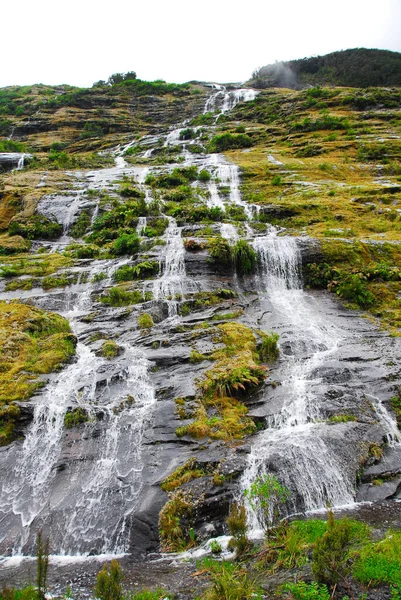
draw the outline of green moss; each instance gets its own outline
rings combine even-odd
[[[150,300],[152,296],[151,292],[147,292],[143,293],[137,290],[130,291],[122,288],[114,287],[109,289],[100,297],[100,301],[104,304],[108,304],[109,306],[116,307],[126,306],[143,302]]]
[[[165,492],[170,492],[181,486],[186,483],[192,480],[203,476],[207,474],[205,470],[197,464],[196,458],[192,458],[183,465],[179,467],[170,475],[162,482],[161,487]]]
[[[150,329],[154,326],[154,322],[152,316],[148,313],[144,313],[140,315],[139,315],[137,320],[138,322],[138,327],[143,330],[144,329]]]
[[[87,413],[84,408],[79,407],[71,411],[66,412],[64,416],[64,426],[68,429],[79,426],[81,424],[87,422],[89,418]]]
[[[5,406],[16,400],[24,400],[30,397],[42,384],[39,375],[49,373],[58,368],[75,353],[76,338],[72,335],[68,322],[61,316],[16,302],[0,302],[0,406]],[[13,421],[11,417],[7,419],[7,424]]]
[[[116,358],[115,357],[119,355],[120,348],[117,343],[112,340],[108,340],[104,341],[100,349],[99,354],[104,357],[108,359]]]
[[[330,417],[328,420],[329,423],[341,423],[348,422],[357,421],[357,419],[354,415],[344,414],[338,414],[340,415],[335,415]]]

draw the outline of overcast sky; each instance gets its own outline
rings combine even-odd
[[[119,0],[69,0],[63,3],[52,0],[3,0],[1,8],[1,44],[3,49],[0,71],[0,86],[40,83],[87,86],[116,72],[136,71],[138,77],[149,80],[161,78],[167,81],[182,82],[194,79],[220,82],[241,81],[248,79],[255,68],[272,62],[328,53],[337,50],[359,47],[378,48],[401,51],[401,0],[261,0],[230,1],[226,0]]]

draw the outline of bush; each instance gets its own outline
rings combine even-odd
[[[248,135],[244,134],[232,134],[228,132],[227,133],[219,134],[213,137],[210,142],[208,149],[212,152],[221,152],[225,150],[243,148],[247,148],[252,146],[254,142]]]
[[[366,308],[370,306],[374,303],[374,296],[367,288],[365,282],[360,274],[353,274],[343,279],[338,286],[336,290],[337,295],[356,304],[362,308]]]
[[[141,329],[149,329],[153,327],[154,323],[151,315],[147,313],[143,313],[142,315],[139,315],[137,320],[138,322],[138,327]]]
[[[250,275],[256,271],[257,263],[257,254],[255,250],[244,240],[239,240],[232,249],[232,256],[235,267],[238,274],[243,275]]]
[[[312,557],[312,570],[317,582],[332,585],[337,584],[340,578],[344,578],[349,571],[349,566],[347,563],[348,554],[352,539],[352,524],[345,518],[335,522],[333,512],[329,510],[328,519],[327,530],[321,538],[316,541]]]
[[[230,507],[230,511],[226,520],[232,539],[230,542],[230,546],[234,548],[236,552],[236,556],[239,557],[243,555],[246,551],[250,549],[251,544],[247,536],[247,520],[245,507],[243,503],[233,502]]]
[[[148,277],[151,277],[157,274],[159,270],[159,263],[155,261],[145,261],[134,266],[124,265],[118,269],[115,273],[114,277],[116,281],[130,281],[138,279],[144,279]]]
[[[199,181],[206,182],[210,181],[211,177],[211,174],[206,170],[204,169],[200,171],[198,177]]]
[[[12,221],[8,228],[8,233],[11,235],[19,235],[28,239],[55,239],[61,235],[63,231],[63,227],[58,222],[53,221],[42,215],[37,214],[24,221]]]
[[[276,476],[271,474],[265,474],[256,478],[249,488],[245,491],[245,495],[249,498],[250,503],[254,510],[258,510],[262,517],[263,524],[266,530],[269,526],[274,524],[278,519],[281,513],[282,507],[288,499],[290,495],[290,490],[280,483]]]
[[[94,591],[94,596],[100,600],[123,600],[122,587],[121,583],[123,578],[123,571],[117,560],[112,560],[110,564],[106,564],[98,574],[96,580],[96,585]]]
[[[140,238],[135,234],[123,234],[116,239],[113,245],[113,254],[118,255],[131,254],[135,254],[139,251],[140,245]]]

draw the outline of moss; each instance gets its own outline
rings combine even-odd
[[[74,355],[75,351],[76,338],[72,335],[68,322],[61,316],[16,302],[0,302],[0,406],[7,405],[16,400],[24,400],[30,397],[43,383],[38,376],[55,370]]]
[[[354,415],[342,414],[338,414],[340,415],[335,415],[330,417],[328,420],[329,423],[339,423],[352,422],[357,421],[357,419]]]
[[[71,411],[66,412],[64,416],[64,426],[68,429],[79,426],[79,425],[88,421],[89,419],[88,414],[86,410],[80,407],[79,407]]]
[[[30,242],[19,235],[6,235],[2,234],[4,235],[0,235],[0,256],[4,256],[28,252],[30,248]]]
[[[60,269],[70,266],[74,263],[71,258],[57,253],[34,254],[15,257],[4,257],[1,261],[0,276],[5,277],[15,277],[25,275],[30,275],[34,277],[39,277],[51,275]]]
[[[122,288],[114,287],[107,290],[104,295],[100,296],[100,301],[104,304],[108,304],[109,306],[116,307],[126,306],[139,303],[150,300],[152,296],[151,292],[147,292],[143,293],[137,290],[130,291]]]
[[[162,482],[161,487],[165,492],[170,492],[181,486],[185,483],[197,478],[202,477],[207,474],[206,470],[198,465],[196,458],[192,458],[183,465],[179,467],[170,475]]]
[[[154,325],[154,323],[152,317],[149,313],[144,313],[140,315],[139,315],[137,320],[138,322],[138,327],[143,330],[144,329],[151,329]]]
[[[107,340],[105,341],[104,341],[100,349],[99,354],[104,357],[108,359],[110,359],[114,358],[119,355],[120,349],[120,348],[117,343],[112,340]]]
[[[251,329],[239,323],[223,323],[213,329],[213,340],[223,347],[206,357],[214,362],[213,366],[204,373],[203,377],[196,382],[199,394],[197,399],[192,422],[177,429],[176,433],[179,437],[187,435],[197,438],[209,437],[213,439],[221,439],[227,441],[231,439],[239,439],[256,431],[256,426],[253,420],[247,416],[247,408],[241,401],[241,397],[246,396],[254,388],[262,384],[266,376],[266,368],[260,365],[257,349],[257,340]],[[201,356],[197,353],[193,356],[197,359]],[[186,416],[183,408],[182,413]]]

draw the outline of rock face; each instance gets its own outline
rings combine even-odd
[[[0,172],[10,170],[15,168],[19,169],[23,167],[24,163],[29,161],[33,157],[29,154],[21,153],[15,153],[11,152],[9,153],[0,153]]]
[[[19,433],[25,437],[1,449],[0,552],[31,554],[39,528],[50,537],[54,554],[130,553],[137,558],[159,549],[159,513],[171,497],[160,484],[179,467],[196,460],[196,474],[178,483],[176,489],[192,499],[192,509],[185,524],[194,529],[199,541],[226,532],[225,520],[232,500],[240,497],[256,476],[272,473],[290,490],[287,513],[324,508],[330,502],[337,506],[359,500],[398,498],[400,481],[398,431],[388,402],[400,382],[401,344],[322,292],[305,293],[301,278],[302,263],[319,259],[319,243],[306,237],[290,238],[272,229],[260,234],[249,209],[246,237],[258,255],[257,271],[245,276],[209,256],[206,237],[221,233],[232,246],[242,234],[231,222],[228,229],[215,222],[205,233],[199,225],[183,222],[181,227],[170,215],[161,243],[152,244],[142,236],[142,249],[139,254],[75,259],[68,272],[68,285],[43,289],[43,278],[20,290],[1,283],[2,299],[20,298],[39,307],[57,311],[68,317],[78,338],[77,360],[50,378],[45,387],[23,407]],[[201,384],[223,346],[217,325],[237,322],[253,331],[258,344],[272,330],[279,334],[279,359],[265,364],[270,370],[265,382],[244,392],[230,390],[235,400],[246,405],[256,432],[238,439],[209,434],[221,419],[216,407],[208,407],[207,419],[208,434],[193,436],[186,429],[201,413]],[[42,243],[44,248],[61,251],[72,240],[71,229],[85,210],[89,222],[110,211],[122,180],[134,182],[150,205],[154,191],[146,177],[151,169],[155,177],[167,174],[184,163],[127,166],[122,159],[115,168],[75,174],[77,187],[58,197],[45,197],[38,210],[46,214],[55,213],[64,230],[60,241]],[[223,157],[188,153],[178,131],[163,131],[162,143],[181,148],[185,167],[193,166],[224,182],[231,194],[220,197],[210,182],[193,184],[210,209],[231,204],[244,208],[238,189],[238,172]],[[158,275],[121,284],[118,301],[112,301],[121,268],[134,268],[153,261],[159,263]],[[161,123],[171,123],[178,107],[159,115],[158,100],[150,97],[137,102],[149,105]],[[372,452],[387,443],[385,460],[372,464]],[[102,351],[104,341],[113,341],[118,347],[114,355],[106,356]],[[258,515],[247,506],[250,527],[258,528]],[[123,302],[124,293],[140,293],[136,301]],[[153,324],[141,329],[139,317],[149,316]],[[217,106],[231,105],[220,89]],[[196,249],[184,245],[184,237],[198,242]],[[382,478],[386,481],[372,491],[371,481]],[[367,465],[358,493],[358,479],[362,466]],[[184,114],[193,115],[194,104]],[[151,219],[147,211],[140,219]]]

